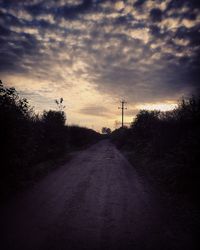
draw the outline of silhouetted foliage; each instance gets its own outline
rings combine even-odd
[[[102,134],[111,134],[111,129],[106,127],[103,127],[102,130]]]
[[[34,179],[38,171],[36,165],[42,162],[57,158],[62,156],[71,150],[88,145],[98,140],[100,135],[92,130],[73,126],[69,127],[65,125],[66,120],[66,116],[64,112],[63,97],[56,101],[58,111],[51,110],[43,112],[42,116],[36,115],[25,98],[21,98],[14,88],[5,88],[0,80],[0,120],[1,124],[0,128],[1,158],[0,193],[5,195],[15,189],[20,187],[28,180]]]
[[[62,98],[61,97],[58,101],[56,98],[55,103],[56,103],[59,110],[59,111],[63,111],[65,108],[65,106],[63,104],[64,99]]]
[[[200,187],[199,181],[200,175],[199,167],[200,159],[200,97],[192,97],[187,99],[183,98],[178,104],[177,108],[172,111],[165,112],[141,110],[137,115],[130,129],[121,129],[117,130],[112,133],[112,139],[119,148],[126,151],[129,158],[138,169],[138,171],[142,171],[144,172],[169,192],[187,195],[195,201],[197,201],[198,194],[197,191]]]
[[[69,135],[69,144],[74,148],[80,148],[84,146],[89,145],[96,142],[101,138],[100,134],[91,129],[81,127],[77,126],[73,125],[75,126],[72,126],[68,127]]]
[[[62,111],[55,111],[49,110],[51,111],[44,111],[42,116],[41,119],[43,127],[43,142],[44,152],[46,148],[45,157],[50,157],[55,156],[55,157],[63,153],[64,153],[65,149],[66,149],[67,137],[68,137],[67,130],[65,127],[65,113]]]

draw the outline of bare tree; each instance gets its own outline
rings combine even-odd
[[[61,98],[57,100],[56,98],[55,103],[56,103],[58,108],[60,112],[63,112],[65,108],[65,106],[63,104],[64,99],[61,97]]]

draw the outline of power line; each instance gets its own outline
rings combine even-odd
[[[121,107],[119,107],[117,108],[122,110],[122,114],[121,112],[122,115],[122,119],[121,126],[123,129],[124,125],[124,110],[128,108],[125,107],[125,104],[128,103],[124,100],[123,100],[119,103],[121,103]]]

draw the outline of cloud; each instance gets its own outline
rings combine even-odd
[[[78,1],[78,3],[77,4],[75,0],[75,4],[67,4],[62,6],[57,9],[55,13],[59,16],[63,16],[65,19],[69,19],[74,18],[79,14],[82,14],[90,9],[92,5],[92,0],[84,0],[82,1]]]
[[[130,104],[145,102],[160,102],[165,100],[178,98],[182,95],[197,91],[199,85],[200,69],[200,14],[198,1],[180,0],[152,0],[138,1],[134,0],[120,1],[107,1],[99,0],[83,1],[79,0],[69,1],[60,0],[56,1],[51,0],[17,1],[0,0],[0,70],[2,78],[10,75],[10,79],[31,79],[31,82],[39,82],[35,86],[39,87],[39,83],[52,91],[70,91],[76,87],[77,95],[81,95],[79,90],[80,86],[84,89],[89,85],[90,91],[105,96],[109,95],[111,100],[123,97],[128,99]],[[79,109],[86,115],[96,114],[107,115],[106,109],[98,110],[98,104],[95,110],[91,109],[87,99],[88,91],[85,95],[83,103]],[[24,80],[24,86],[29,81]]]
[[[116,10],[120,11],[125,8],[125,5],[123,1],[117,1],[115,4],[115,6]]]
[[[82,108],[78,111],[82,114],[85,114],[91,116],[109,117],[111,116],[111,114],[110,110],[103,106],[87,106]]]
[[[137,0],[136,2],[135,0],[134,7],[140,7],[147,1],[145,0]]]
[[[160,22],[162,19],[162,12],[159,8],[155,8],[150,11],[150,16],[153,22]]]

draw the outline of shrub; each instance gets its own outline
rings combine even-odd
[[[47,161],[61,157],[68,151],[85,146],[95,142],[100,138],[100,134],[90,129],[73,126],[69,127],[65,125],[66,120],[66,116],[64,112],[63,97],[56,101],[58,111],[51,110],[43,112],[42,116],[36,115],[25,98],[21,98],[14,88],[5,88],[0,80],[0,134],[1,158],[0,193],[5,195],[19,187],[25,182],[34,178],[34,173],[38,173],[37,164],[42,162]]]
[[[193,96],[189,99],[184,98],[178,103],[178,107],[176,109],[167,112],[143,110],[138,113],[135,120],[132,124],[131,128],[124,131],[119,130],[112,132],[112,140],[123,150],[128,150],[130,159],[138,169],[143,171],[153,179],[158,181],[163,188],[173,193],[178,193],[187,194],[197,200],[197,190],[200,188],[199,183],[200,173],[199,169],[200,155],[200,96]]]

